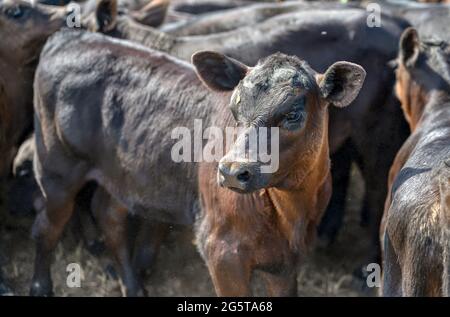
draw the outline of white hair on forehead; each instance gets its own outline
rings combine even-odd
[[[246,88],[250,89],[254,87],[255,85],[256,84],[252,81],[251,76],[246,76],[243,81],[243,86]],[[252,72],[259,70],[261,67],[262,66],[258,64],[252,68]]]
[[[272,81],[276,83],[277,82],[284,82],[288,81],[293,77],[294,77],[297,72],[294,68],[288,68],[287,67],[283,68],[275,69],[275,70],[272,77]]]
[[[250,89],[254,87],[255,85],[252,81],[248,79],[244,79],[243,84],[244,87]]]
[[[269,80],[270,85],[272,85],[278,83],[288,82],[289,81],[296,75],[297,71],[295,68],[289,67],[285,67],[281,68],[275,69],[272,75]],[[256,84],[251,77],[250,75],[249,77],[245,78],[243,82],[243,86],[246,88],[253,88]]]

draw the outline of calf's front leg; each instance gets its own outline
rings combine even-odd
[[[252,270],[249,257],[244,252],[240,251],[238,246],[234,246],[224,241],[217,241],[207,248],[206,257],[207,266],[209,270],[215,289],[217,295],[225,297],[238,297],[251,296],[251,291],[250,282]]]

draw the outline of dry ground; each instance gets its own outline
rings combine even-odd
[[[335,244],[330,247],[317,247],[305,264],[299,268],[298,281],[298,292],[300,296],[367,296],[374,295],[374,291],[363,290],[361,283],[352,277],[352,271],[362,260],[368,245],[368,231],[359,226],[359,212],[362,196],[362,181],[356,169],[354,170],[344,225]],[[188,229],[173,228],[162,248],[153,272],[147,278],[145,283],[149,296],[214,296],[213,287],[207,270],[192,242],[193,238],[192,232]],[[121,285],[110,273],[111,257],[107,254],[97,257],[92,256],[83,246],[77,245],[69,238],[65,238],[62,244],[58,246],[52,271],[56,296],[121,296]],[[33,244],[30,238],[30,220],[14,221],[9,219],[0,221],[0,243],[6,277],[17,295],[27,295],[31,277],[34,254]],[[84,273],[81,288],[68,288],[65,283],[67,276],[66,265],[73,262],[80,263]],[[255,289],[256,294],[262,295],[261,286],[257,281]]]

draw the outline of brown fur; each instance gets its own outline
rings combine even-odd
[[[327,139],[323,137],[318,156],[308,162],[301,162],[289,178],[285,180],[286,188],[268,188],[253,194],[238,194],[219,187],[216,181],[217,167],[213,164],[201,166],[199,174],[201,198],[205,213],[198,233],[201,252],[206,260],[218,295],[223,296],[241,296],[250,295],[250,285],[252,272],[259,269],[263,271],[266,284],[266,291],[269,296],[295,295],[296,291],[296,268],[297,256],[306,254],[311,247],[315,237],[317,228],[331,195],[331,178]],[[298,183],[295,172],[300,171],[308,165],[307,175]]]
[[[0,178],[8,174],[10,170],[12,160],[18,147],[32,127],[32,85],[34,73],[40,51],[47,37],[64,25],[65,21],[65,9],[37,4],[31,8],[31,3],[21,0],[0,1],[0,36],[1,40],[0,47],[0,152],[1,156],[0,163]],[[23,17],[19,19],[6,16],[5,11],[16,4],[30,11]]]
[[[397,96],[401,102],[402,109],[404,113],[406,119],[410,127],[411,131],[414,131],[423,113],[427,98],[425,89],[415,82],[411,77],[404,65],[400,64],[396,71],[397,79],[395,87]]]

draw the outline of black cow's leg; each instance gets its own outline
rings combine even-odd
[[[362,263],[364,268],[370,263],[376,263],[380,264],[381,258],[380,238],[379,234],[381,221],[383,214],[387,191],[387,180],[389,168],[389,165],[386,164],[383,166],[380,161],[380,164],[361,166],[363,176],[365,184],[365,206],[368,219],[368,226],[371,242],[369,251],[366,256],[366,260]]]
[[[131,297],[140,296],[144,296],[144,291],[132,267],[130,251],[128,246],[127,225],[127,218],[128,210],[125,208],[113,198],[102,188],[98,187],[94,195],[93,202],[93,211],[100,227],[105,237],[105,242],[108,249],[113,255],[120,275],[123,283],[126,289],[126,295]]]
[[[332,197],[324,215],[318,228],[319,237],[325,240],[329,244],[333,243],[335,240],[339,230],[342,225],[346,204],[346,198],[349,182],[352,159],[352,155],[353,147],[350,141],[347,141],[340,149],[331,156],[331,169],[333,189]]]
[[[368,226],[370,243],[364,261],[358,264],[353,272],[354,276],[362,280],[365,280],[368,274],[366,269],[368,264],[373,263],[381,264],[381,253],[380,238],[379,234],[381,221],[384,209],[384,203],[386,198],[387,188],[387,184],[386,186],[388,168],[383,168],[381,165],[378,170],[360,165],[365,183],[365,195],[366,205],[362,208],[367,208],[366,212],[368,216]]]
[[[409,134],[409,128],[405,120],[398,100],[397,100],[393,94],[387,96],[387,99],[374,102],[374,112],[371,116],[367,116],[364,122],[360,122],[366,129],[356,130],[352,136],[352,140],[358,152],[358,163],[365,183],[366,207],[366,214],[368,217],[368,227],[370,234],[371,243],[363,267],[370,263],[380,263],[381,259],[380,254],[381,253],[379,236],[380,226],[387,194],[387,187],[389,171],[395,156],[401,146]],[[382,126],[377,120],[381,114],[385,119]],[[361,273],[361,268],[356,272]],[[382,110],[384,114],[379,113]]]
[[[155,261],[159,251],[160,246],[164,238],[168,234],[169,225],[165,223],[158,223],[154,222],[150,223],[149,221],[143,219],[137,235],[134,247],[133,258],[133,265],[134,271],[142,277],[146,269],[151,269]]]
[[[71,217],[73,210],[75,197],[81,186],[82,173],[75,168],[69,177],[55,174],[47,174],[41,179],[41,183],[46,196],[46,208],[37,215],[33,228],[33,236],[36,240],[36,249],[34,273],[30,291],[30,295],[35,296],[48,296],[53,294],[53,288],[50,271],[53,250],[54,250],[67,223]],[[73,177],[80,182],[72,182],[68,186],[67,179]]]

